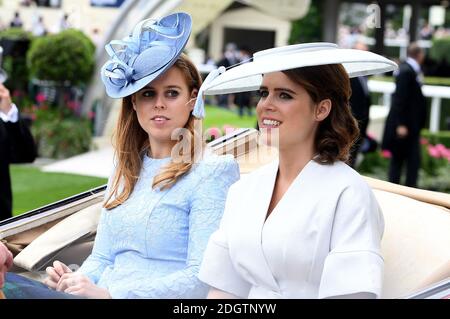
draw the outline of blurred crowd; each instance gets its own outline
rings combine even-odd
[[[27,30],[25,29],[24,22],[21,16],[20,11],[16,11],[10,21],[2,21],[0,18],[0,30],[11,28],[21,28],[31,32],[35,36],[42,36],[48,33],[57,33],[72,27],[69,21],[69,15],[66,13],[62,13],[61,18],[57,21],[52,24],[48,22],[44,21],[44,18],[36,9],[33,14],[31,27]]]

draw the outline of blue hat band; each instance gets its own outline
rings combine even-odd
[[[153,46],[147,49],[140,54],[133,57],[134,61],[131,66],[122,62],[123,61],[114,59],[105,64],[104,69],[104,73],[109,79],[111,84],[115,86],[122,87],[128,84],[141,79],[148,75],[149,73],[157,71],[166,65],[168,56],[171,60],[176,56],[176,48],[163,45],[159,45],[157,46]]]

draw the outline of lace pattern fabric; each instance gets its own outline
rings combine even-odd
[[[210,155],[196,165],[173,186],[167,190],[153,190],[151,186],[154,177],[162,166],[168,163],[170,159],[154,159],[144,156],[141,174],[133,192],[125,203],[109,211],[103,209],[92,254],[88,257],[79,270],[101,287],[107,288],[113,298],[202,298],[206,296],[208,286],[196,279],[209,236],[218,228],[223,212],[229,186],[239,179],[239,167],[231,156],[222,156]]]

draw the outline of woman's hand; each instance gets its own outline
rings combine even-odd
[[[3,288],[4,282],[4,277],[6,273],[11,267],[13,263],[13,256],[11,252],[0,242],[0,289]]]
[[[101,288],[96,285],[86,276],[81,273],[74,272],[72,273],[66,273],[62,275],[57,285],[56,290],[75,295],[82,296],[90,298],[99,299],[112,299],[107,289]]]
[[[67,266],[63,263],[59,261],[54,261],[53,266],[54,267],[48,267],[46,268],[46,272],[48,276],[44,281],[44,283],[48,286],[53,289],[56,289],[58,283],[63,275],[67,273],[72,273],[72,270]]]
[[[12,102],[10,96],[9,90],[2,84],[0,84],[0,112],[7,114],[11,108],[11,104]]]

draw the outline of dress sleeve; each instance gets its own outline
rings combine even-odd
[[[90,280],[97,284],[106,267],[112,265],[114,261],[114,257],[111,249],[112,245],[110,241],[114,238],[110,235],[109,228],[109,216],[110,212],[103,207],[101,214],[94,243],[93,249],[91,253],[78,270],[80,272],[90,278]],[[106,199],[110,191],[111,184],[115,173],[114,171],[110,176],[104,198]]]
[[[230,189],[225,206],[224,216],[221,221],[219,229],[213,233],[209,240],[200,269],[199,276],[200,280],[215,288],[232,294],[242,298],[247,298],[250,288],[250,284],[241,277],[234,267],[232,261],[229,250],[227,230],[228,232],[228,216],[233,213],[234,208],[232,207],[236,200],[236,196],[240,195],[233,186]]]
[[[197,278],[204,251],[210,236],[217,229],[224,210],[224,207],[229,187],[239,179],[239,169],[238,165],[232,157],[227,157],[222,159],[217,163],[208,163],[201,173],[203,177],[197,187],[193,189],[190,199],[189,228],[189,234],[187,260],[185,268],[158,279],[152,279],[141,281],[134,287],[130,290],[126,296],[115,296],[113,291],[112,297],[139,298],[205,298],[209,288]]]
[[[339,199],[336,209],[332,230],[329,253],[325,260],[319,290],[319,298],[340,297],[344,298],[348,295],[360,293],[367,293],[374,298],[381,296],[384,262],[380,252],[380,245],[384,227],[383,216],[374,195],[368,185],[361,181],[361,185],[351,186],[345,189]]]

